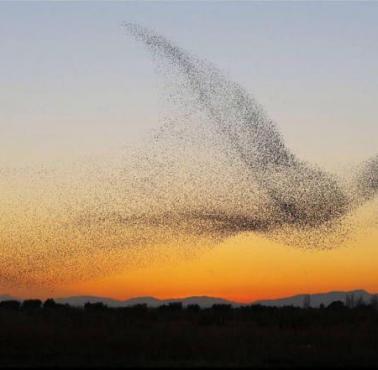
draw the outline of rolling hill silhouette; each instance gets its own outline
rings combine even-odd
[[[195,296],[183,298],[161,299],[153,297],[137,297],[124,300],[119,300],[106,297],[92,296],[75,296],[56,298],[53,299],[58,303],[79,307],[83,306],[87,303],[96,303],[100,302],[110,307],[125,307],[143,304],[153,308],[172,303],[181,302],[185,308],[190,305],[198,305],[203,308],[209,308],[217,304],[227,304],[236,307],[257,304],[265,306],[278,307],[288,306],[301,307],[306,297],[310,297],[310,305],[313,307],[318,307],[321,305],[327,306],[335,301],[346,301],[346,297],[353,296],[356,301],[360,300],[368,304],[375,294],[362,289],[349,291],[333,291],[324,293],[308,294],[300,294],[292,296],[275,299],[263,300],[259,300],[247,303],[242,303],[228,300],[216,297],[200,296]],[[23,301],[22,298],[13,297],[9,295],[0,295],[0,301],[15,300]]]

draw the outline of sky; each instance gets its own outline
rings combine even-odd
[[[0,167],[7,169],[79,161],[83,158],[107,156],[120,152],[129,145],[144,143],[150,131],[159,127],[163,112],[159,77],[148,52],[129,37],[121,27],[123,22],[138,23],[156,31],[192,53],[215,64],[228,78],[237,82],[253,95],[277,124],[289,148],[301,158],[335,172],[340,172],[376,154],[378,131],[377,119],[378,81],[377,67],[378,6],[375,2],[179,2],[0,2]],[[15,294],[55,295],[82,294],[106,295],[121,298],[142,295],[165,297],[196,295],[213,295],[245,301],[306,292],[361,288],[378,291],[378,275],[376,271],[378,230],[370,216],[377,206],[369,204],[361,211],[360,222],[364,225],[341,247],[328,251],[308,251],[284,245],[253,234],[232,236],[219,245],[206,247],[189,256],[175,247],[160,244],[155,256],[135,267],[87,279],[78,278],[49,287],[31,282],[9,286],[0,280],[0,288]],[[2,179],[1,183],[9,197],[6,209],[12,209],[12,199],[21,213],[33,190],[23,191],[29,180],[22,178],[16,183]],[[3,230],[11,218],[2,211]],[[80,174],[73,172],[72,181],[80,182]],[[35,207],[32,201],[27,207]]]

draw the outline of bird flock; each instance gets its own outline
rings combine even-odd
[[[349,235],[354,212],[375,197],[378,191],[378,155],[361,164],[348,182],[318,167],[300,159],[287,147],[276,125],[251,95],[240,85],[227,79],[215,66],[192,55],[155,32],[136,24],[124,23],[123,30],[150,51],[164,79],[163,93],[169,108],[160,129],[152,133],[148,141],[132,152],[121,153],[115,158],[97,158],[57,168],[48,167],[11,169],[0,169],[1,200],[0,221],[0,284],[49,284],[53,286],[65,281],[83,279],[107,274],[152,260],[159,255],[161,245],[179,245],[187,256],[195,253],[201,245],[211,246],[240,233],[253,232],[291,246],[320,249],[337,247]]]

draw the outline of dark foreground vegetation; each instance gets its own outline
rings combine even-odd
[[[34,300],[23,302],[9,301],[0,303],[0,366],[115,366],[251,366],[262,367],[331,366],[378,366],[378,312],[376,303],[362,304],[352,308],[346,306],[341,302],[335,302],[328,307],[314,308],[272,308],[257,306],[235,308],[225,305],[216,305],[209,309],[201,309],[197,306],[182,307],[179,303],[172,304],[153,309],[142,305],[126,308],[108,308],[101,304],[87,304],[83,309],[57,304],[52,300],[42,301]]]

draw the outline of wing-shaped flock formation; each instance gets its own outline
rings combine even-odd
[[[227,237],[244,232],[257,232],[286,243],[309,248],[332,248],[347,235],[351,216],[354,210],[373,198],[378,190],[378,156],[361,164],[350,187],[335,176],[296,157],[285,144],[274,122],[270,120],[258,103],[239,85],[229,80],[214,66],[193,56],[154,32],[135,24],[125,24],[124,29],[150,50],[166,76],[169,104],[175,107],[164,124],[148,144],[132,155],[122,156],[113,162],[76,164],[73,169],[52,169],[26,174],[25,170],[3,170],[0,181],[3,188],[3,205],[0,215],[0,238],[2,252],[0,256],[0,282],[13,284],[49,282],[56,285],[60,280],[86,278],[91,275],[105,274],[127,265],[137,263],[141,255],[153,257],[159,251],[152,246],[164,244],[181,244],[190,251],[202,243],[213,244]]]

